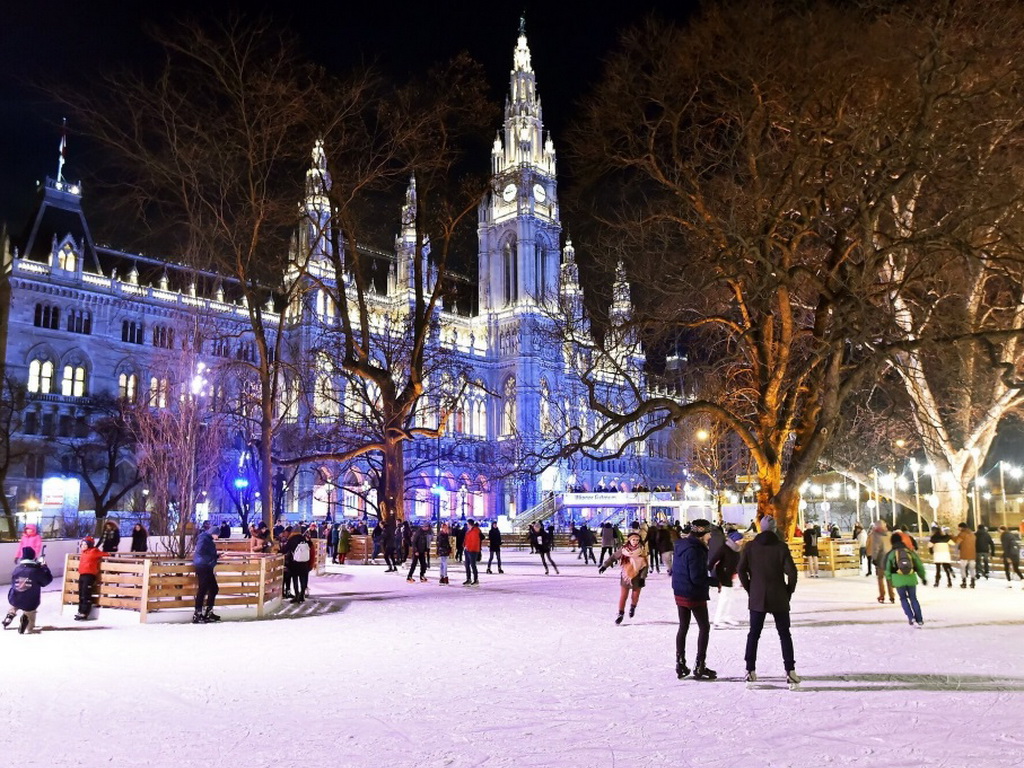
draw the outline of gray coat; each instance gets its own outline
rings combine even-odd
[[[743,548],[737,570],[740,582],[749,595],[749,610],[771,613],[788,612],[790,608],[790,597],[795,590],[798,573],[788,546],[773,531],[766,531],[759,534]]]

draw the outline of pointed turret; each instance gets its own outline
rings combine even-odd
[[[312,150],[311,164],[306,173],[304,210],[307,221],[306,236],[300,244],[299,258],[309,258],[316,262],[326,259],[330,245],[329,229],[330,217],[330,204],[328,196],[331,186],[331,179],[327,166],[327,160],[322,139],[317,139]]]

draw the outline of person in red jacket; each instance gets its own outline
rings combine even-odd
[[[96,547],[93,537],[87,536],[82,540],[79,561],[79,608],[75,618],[76,622],[88,619],[92,606],[93,589],[100,573],[100,564],[104,553]]]
[[[466,574],[464,585],[478,585],[478,576],[477,563],[481,559],[482,545],[482,534],[476,521],[470,519],[467,523],[463,546]]]

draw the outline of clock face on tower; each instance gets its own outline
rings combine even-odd
[[[540,183],[533,185],[533,192],[535,199],[539,202],[543,203],[546,198],[546,193],[544,188]]]
[[[512,202],[515,197],[517,192],[517,188],[514,183],[510,183],[506,185],[502,193],[503,199],[507,202]]]

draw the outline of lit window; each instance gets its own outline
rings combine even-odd
[[[28,391],[32,393],[47,394],[52,393],[53,383],[54,366],[51,361],[35,359],[30,362],[29,368]]]
[[[61,395],[66,396],[82,397],[85,395],[86,375],[86,370],[84,366],[80,366],[66,365],[63,370],[61,390]]]
[[[119,397],[129,402],[135,402],[137,397],[138,381],[137,375],[133,373],[122,373],[119,377]]]

